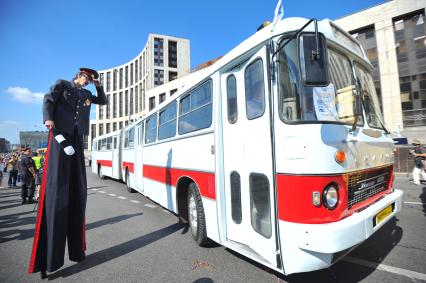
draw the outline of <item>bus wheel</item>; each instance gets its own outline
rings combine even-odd
[[[130,175],[128,169],[126,169],[126,186],[127,190],[129,193],[133,193],[135,191],[131,188],[130,183]]]
[[[105,179],[105,178],[102,172],[102,166],[100,165],[98,165],[98,175],[100,179]]]
[[[207,237],[206,225],[204,211],[202,203],[200,194],[198,188],[195,183],[189,183],[188,202],[188,216],[189,224],[192,236],[199,246],[206,246],[211,242]]]

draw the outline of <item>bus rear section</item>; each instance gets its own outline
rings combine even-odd
[[[91,151],[92,163],[92,172],[98,175],[102,179],[108,177],[115,179],[119,179],[121,175],[119,170],[120,148],[119,142],[120,136],[120,131],[116,131],[99,137],[93,140],[92,153]]]

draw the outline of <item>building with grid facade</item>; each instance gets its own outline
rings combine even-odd
[[[411,140],[416,138],[426,142],[426,37],[425,15],[426,0],[392,0],[338,19],[333,21],[354,36],[363,46],[367,55],[375,69],[373,76],[375,85],[379,98],[386,125],[392,132],[400,132]]]
[[[130,121],[135,120],[143,116],[150,108],[150,104],[155,100],[165,99],[165,97],[158,97],[147,101],[146,96],[146,91],[153,88],[181,77],[185,76],[190,73],[190,51],[189,40],[181,38],[155,34],[149,34],[145,48],[134,58],[130,61],[118,66],[103,70],[98,71],[100,76],[100,81],[104,88],[107,99],[107,105],[102,106],[96,105],[96,119],[91,120],[90,132],[85,147],[91,151],[91,141],[97,136],[118,130],[127,125]]]

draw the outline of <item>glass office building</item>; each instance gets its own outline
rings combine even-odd
[[[416,138],[426,142],[426,36],[425,14],[426,1],[410,0],[392,0],[335,20],[336,23],[351,34],[361,42],[367,55],[375,69],[373,77],[387,127],[394,132],[400,132],[411,140]]]

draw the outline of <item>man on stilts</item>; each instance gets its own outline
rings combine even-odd
[[[98,80],[99,74],[94,70],[86,68],[81,68],[72,81],[59,80],[51,87],[49,92],[45,95],[43,103],[43,117],[45,126],[50,130],[48,145],[44,166],[44,171],[39,199],[39,205],[36,223],[33,247],[29,269],[29,273],[41,272],[41,279],[47,278],[46,271],[52,272],[60,268],[64,263],[65,243],[68,243],[69,260],[79,262],[85,259],[85,215],[87,196],[87,184],[84,157],[83,136],[89,133],[90,108],[92,103],[103,105],[107,103],[106,97],[103,88]],[[97,96],[92,95],[90,91],[84,89],[91,81],[95,84]]]

